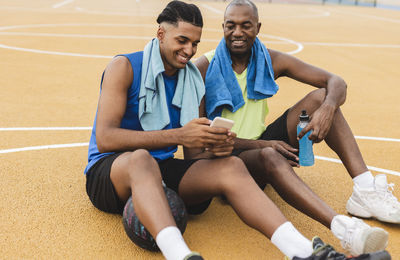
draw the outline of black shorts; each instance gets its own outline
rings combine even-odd
[[[90,200],[96,208],[109,213],[122,214],[126,202],[120,200],[117,194],[110,178],[111,167],[114,160],[123,153],[116,153],[102,158],[92,166],[86,174],[86,190]],[[196,160],[186,160],[172,158],[158,162],[163,180],[166,186],[178,193],[179,183],[189,168]],[[206,210],[211,203],[211,199],[210,199],[199,204],[187,206],[186,207],[189,214],[200,214]]]
[[[278,140],[283,141],[289,144],[290,144],[288,132],[287,127],[287,117],[289,110],[288,108],[280,117],[279,117],[273,122],[266,127],[266,129],[261,135],[258,139],[259,140]],[[246,151],[243,149],[234,149],[232,153],[232,155],[238,155],[244,151]]]

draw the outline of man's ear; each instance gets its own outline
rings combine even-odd
[[[261,23],[258,23],[257,26],[257,35],[260,31],[261,25]]]
[[[161,25],[159,25],[157,32],[157,37],[160,42],[162,42],[165,36],[165,28]]]

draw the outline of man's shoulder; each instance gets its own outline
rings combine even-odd
[[[215,49],[212,50],[205,53],[204,54],[204,55],[207,59],[209,63],[210,63],[212,59],[215,55]]]

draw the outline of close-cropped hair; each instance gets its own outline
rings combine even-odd
[[[203,27],[203,21],[201,13],[199,9],[196,5],[192,4],[188,4],[181,1],[176,0],[170,2],[159,15],[157,19],[157,23],[160,24],[163,22],[167,22],[176,26],[180,20],[181,21],[186,22],[199,27]]]
[[[234,0],[230,2],[226,8],[226,11],[229,7],[234,6],[241,6],[246,5],[250,6],[253,10],[254,14],[258,21],[258,9],[254,3],[250,0]]]

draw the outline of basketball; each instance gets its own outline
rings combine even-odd
[[[138,246],[151,251],[159,251],[159,249],[155,241],[155,240],[147,230],[141,223],[135,213],[132,202],[131,196],[126,203],[123,213],[123,217],[122,219],[125,231],[129,238]],[[183,235],[186,228],[187,222],[187,212],[184,204],[181,198],[172,190],[166,187],[164,187],[165,194],[167,199],[177,226]]]

